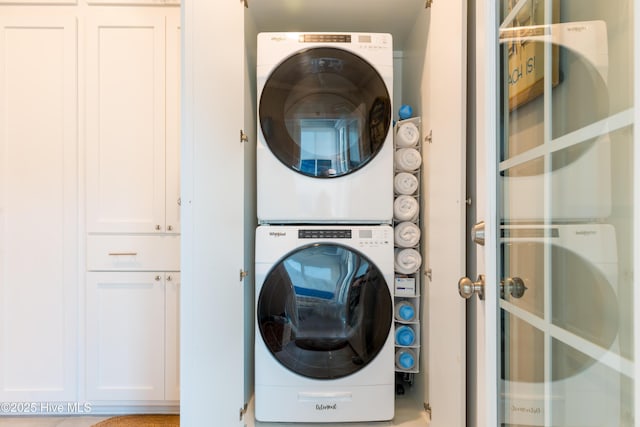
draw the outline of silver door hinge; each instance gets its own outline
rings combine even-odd
[[[430,421],[432,417],[432,409],[429,403],[428,402],[424,402],[424,409],[427,414],[428,414],[429,418]]]
[[[245,277],[247,277],[249,273],[249,272],[242,269],[240,271],[240,281],[243,281]]]
[[[430,145],[432,142],[432,130],[430,130],[428,135],[425,137],[425,141],[429,143]]]
[[[433,0],[426,0],[425,4],[425,8],[430,8],[433,2]]]
[[[239,416],[239,420],[242,421],[245,414],[246,414],[248,405],[247,403],[244,403],[244,405],[241,409],[240,407]]]
[[[248,137],[246,133],[245,134],[243,130],[240,130],[240,142],[248,142]]]
[[[432,281],[432,270],[431,268],[429,268],[424,271],[425,276],[430,280],[428,281]]]

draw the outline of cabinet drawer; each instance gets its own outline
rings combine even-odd
[[[180,271],[180,237],[175,235],[153,236],[100,235],[88,235],[87,240],[87,270],[92,271]]]

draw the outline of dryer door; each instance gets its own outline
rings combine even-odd
[[[385,82],[373,66],[355,54],[336,48],[312,48],[299,52],[288,58],[276,68],[267,80],[260,96],[259,115],[261,131],[270,150],[285,166],[310,177],[329,178],[342,176],[357,170],[371,161],[381,149],[390,130],[391,118],[391,101]]]
[[[268,349],[281,364],[295,373],[314,379],[333,379],[347,376],[360,370],[376,357],[384,345],[389,335],[392,322],[392,301],[388,285],[379,269],[364,255],[344,246],[332,244],[315,244],[295,250],[280,261],[267,275],[260,292],[257,305],[257,320],[260,333]]]

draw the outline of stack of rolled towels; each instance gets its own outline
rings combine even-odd
[[[422,261],[419,251],[413,248],[396,248],[394,254],[394,268],[397,273],[404,274],[413,274],[420,268]]]
[[[394,178],[394,189],[396,193],[403,195],[410,195],[415,194],[418,189],[419,182],[416,176],[410,173],[406,172],[399,172]]]
[[[422,160],[420,153],[416,148],[401,148],[396,151],[394,160],[395,164],[397,170],[403,172],[411,172],[415,171],[420,168]]]
[[[395,166],[398,171],[411,172],[416,171],[421,165],[422,158],[420,152],[416,147],[419,141],[419,135],[420,133],[418,128],[413,122],[407,122],[402,124],[398,127],[395,140],[396,146],[398,149],[395,153]]]
[[[418,202],[416,198],[408,195],[400,195],[395,199],[394,204],[393,213],[394,211],[394,218],[398,221],[417,221],[419,214],[419,206]]]
[[[420,240],[421,234],[420,228],[415,223],[408,221],[404,221],[397,224],[394,228],[394,234],[395,242],[396,246],[403,248],[411,248],[417,246]]]
[[[401,148],[413,147],[417,146],[419,139],[420,132],[417,126],[412,122],[407,121],[403,123],[398,126],[395,141],[396,147]]]

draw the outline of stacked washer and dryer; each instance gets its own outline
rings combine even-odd
[[[370,33],[261,33],[258,37],[257,79],[258,115],[257,170],[256,293],[255,384],[255,419],[276,422],[341,422],[390,420],[394,415],[394,379],[393,298],[394,269],[393,206],[393,158],[392,105],[393,60],[391,35]]]

